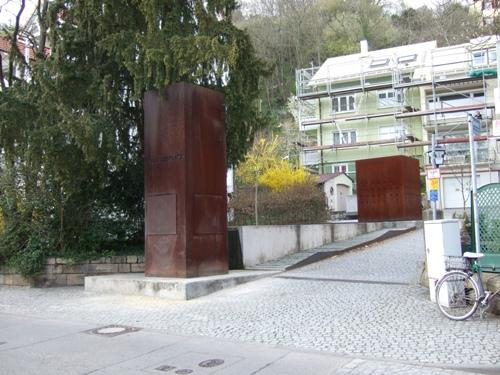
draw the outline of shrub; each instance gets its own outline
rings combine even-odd
[[[269,188],[275,192],[279,192],[294,186],[304,184],[308,182],[313,182],[313,177],[302,167],[295,167],[286,160],[281,160],[267,170],[265,172],[259,179],[259,183]]]
[[[268,225],[303,224],[322,223],[326,221],[327,217],[327,210],[323,192],[318,189],[315,183],[309,181],[289,187],[281,191],[273,191],[269,189],[260,191],[258,203],[259,224]],[[233,225],[250,225],[255,224],[254,213],[254,197],[252,187],[246,187],[240,189],[229,204],[229,208],[233,210],[234,214],[234,218]]]

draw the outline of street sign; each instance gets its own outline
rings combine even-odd
[[[438,190],[439,188],[439,180],[438,178],[434,178],[429,180],[429,184],[430,190]]]
[[[428,170],[427,171],[427,178],[430,179],[439,179],[441,175],[440,174],[440,169],[438,168],[433,168]]]
[[[429,200],[432,201],[438,201],[438,190],[430,190],[429,193]]]

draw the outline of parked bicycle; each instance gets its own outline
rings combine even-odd
[[[489,308],[491,301],[500,293],[500,289],[493,293],[485,288],[482,277],[481,266],[478,260],[485,255],[481,253],[465,252],[462,257],[449,257],[448,270],[438,282],[436,286],[436,301],[441,312],[450,319],[455,320],[464,320],[470,317],[480,308],[481,315]]]

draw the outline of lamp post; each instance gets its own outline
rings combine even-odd
[[[480,116],[474,116],[468,112],[468,129],[469,135],[470,157],[471,173],[472,191],[472,195],[473,217],[475,248],[476,253],[480,253],[480,246],[479,223],[479,215],[477,203],[477,190],[476,167],[476,150],[474,136],[479,135],[480,131]]]

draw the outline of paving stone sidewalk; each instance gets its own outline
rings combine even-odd
[[[112,374],[127,375],[162,374],[269,375],[279,375],[388,374],[433,375],[438,374],[463,375],[467,372],[389,362],[367,360],[321,353],[302,351],[251,343],[242,343],[218,339],[169,335],[161,332],[131,327],[113,326],[98,327],[88,323],[81,323],[65,320],[58,321],[0,313],[0,346],[0,373],[12,375],[25,375]]]
[[[261,344],[294,351],[312,351],[324,354],[361,359],[338,373],[361,374],[377,374],[394,373],[425,374],[449,373],[440,368],[449,367],[470,372],[500,373],[500,318],[488,315],[483,321],[477,317],[464,322],[456,322],[446,319],[428,299],[428,290],[414,284],[417,262],[424,258],[423,231],[418,230],[401,236],[269,278],[243,285],[191,301],[171,301],[149,298],[85,293],[82,288],[31,289],[0,287],[0,313],[24,315],[42,319],[77,320],[95,325],[122,324],[157,331],[167,335],[179,335],[187,337],[203,337],[257,345]],[[267,373],[263,369],[255,374]]]
[[[297,268],[326,259],[334,255],[338,255],[350,250],[362,247],[380,241],[384,240],[415,230],[415,226],[406,228],[388,228],[375,231],[354,237],[350,239],[338,241],[314,248],[304,250],[284,256],[278,259],[268,261],[246,268],[252,270],[286,271]]]

